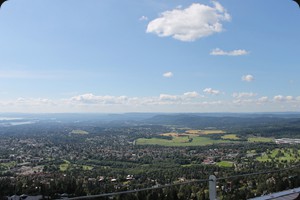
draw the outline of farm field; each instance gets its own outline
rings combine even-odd
[[[228,134],[221,137],[223,139],[239,140],[240,138],[235,134]]]
[[[213,140],[207,137],[193,136],[195,137],[188,136],[185,136],[181,137],[173,137],[173,139],[171,140],[156,138],[146,139],[148,138],[140,138],[136,140],[136,144],[139,145],[151,145],[170,146],[202,146],[214,144],[223,143],[227,143],[230,141],[222,140]],[[191,142],[189,138],[193,138]]]
[[[248,140],[248,142],[258,142],[267,143],[274,142],[274,139],[273,138],[261,137],[249,137]]]
[[[178,134],[179,133],[171,132],[169,133],[164,133],[159,135],[166,136],[177,136]]]
[[[169,139],[152,137],[154,138],[140,138],[136,140],[136,144],[139,145],[150,145],[171,146],[202,146],[222,143],[239,142],[240,138],[241,139],[238,135],[234,134],[227,134],[223,135],[218,139],[213,139],[208,136],[208,135],[217,134],[222,134],[226,133],[225,131],[221,130],[188,130],[184,132],[186,133],[182,133],[180,134],[175,132],[165,133],[159,134],[162,136],[168,136],[171,138]],[[258,137],[252,136],[248,138],[247,142],[252,143],[269,143],[274,142],[274,138],[264,137]],[[235,141],[232,140],[237,140]]]
[[[202,131],[199,133],[204,134],[206,135],[207,134],[220,134],[227,133],[225,131],[221,130],[200,130]]]
[[[186,133],[189,134],[200,134],[204,135],[213,134],[222,134],[226,132],[222,130],[187,130]]]
[[[189,134],[199,134],[201,130],[187,130],[186,133]]]

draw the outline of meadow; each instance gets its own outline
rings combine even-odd
[[[66,160],[64,160],[64,163],[60,164],[59,167],[60,171],[63,172],[67,171],[73,168],[79,168],[85,171],[89,171],[93,169],[94,167],[88,165],[84,165],[72,164],[68,161]]]
[[[180,134],[175,132],[165,133],[159,135],[164,136],[171,136],[171,139],[167,139],[155,137],[149,138],[140,138],[136,140],[136,144],[139,145],[148,145],[171,146],[202,146],[215,144],[226,143],[238,142],[241,138],[239,137],[235,134],[227,134],[223,135],[218,139],[212,139],[215,137],[209,137],[209,135],[219,134],[223,134],[227,132],[220,130],[186,130],[185,133]],[[274,138],[260,137],[256,137],[252,136],[248,138],[248,142],[251,143],[267,143],[274,142]]]
[[[227,161],[221,161],[216,164],[220,167],[233,167],[233,162]]]
[[[291,149],[280,149],[278,148],[264,153],[263,152],[262,156],[257,157],[256,160],[261,161],[259,162],[276,161],[284,161],[288,162],[295,161],[299,161],[300,159],[300,150],[299,150],[296,152],[295,152]]]
[[[176,137],[178,136],[173,136],[172,140],[163,139],[159,138],[149,138],[151,139],[144,138],[140,138],[136,140],[136,144],[139,145],[151,145],[170,146],[202,146],[215,144],[222,143],[227,143],[230,141],[222,140],[215,140],[208,138],[210,137],[194,136],[196,135],[192,136],[190,135],[188,136],[184,136]]]
[[[273,138],[261,137],[249,137],[248,140],[248,142],[254,142],[259,143],[259,142],[263,143],[270,142],[274,142],[274,139]]]
[[[225,139],[235,140],[239,140],[240,138],[235,134],[228,134],[223,136],[220,138],[227,140]]]
[[[84,135],[90,134],[86,131],[82,130],[73,130],[69,133],[73,134]]]
[[[201,135],[216,134],[221,134],[226,133],[225,131],[221,130],[194,130],[190,129],[192,130],[187,130],[186,133],[189,134],[197,134]]]

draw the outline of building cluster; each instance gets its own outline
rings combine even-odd
[[[296,139],[286,138],[283,138],[279,139],[275,139],[275,143],[278,144],[300,144],[300,139]]]

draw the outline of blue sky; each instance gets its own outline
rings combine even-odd
[[[297,4],[291,0],[244,0],[197,1],[183,0],[88,0],[84,1],[68,0],[9,0],[1,6],[0,15],[0,112],[183,112],[263,112],[300,111],[299,75],[300,71],[300,39],[300,10]]]

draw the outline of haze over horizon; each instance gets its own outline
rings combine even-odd
[[[300,11],[296,2],[285,0],[276,1],[270,0],[261,1],[257,0],[245,1],[232,0],[214,1],[205,0],[193,1],[125,0],[120,2],[115,0],[90,1],[28,0],[24,1],[10,0],[2,5],[0,12],[0,112],[59,113],[65,112],[78,113],[171,112],[300,112],[299,76],[300,72],[299,42],[300,26]]]

